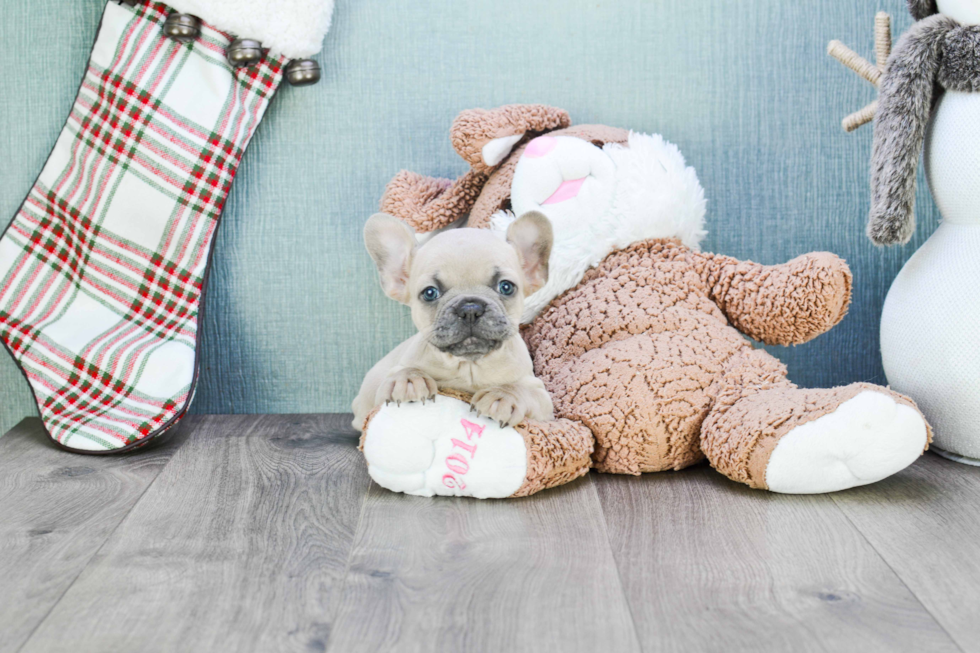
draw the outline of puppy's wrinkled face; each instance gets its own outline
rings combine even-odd
[[[524,297],[540,288],[547,281],[547,264],[552,238],[550,223],[539,213],[529,213],[516,220],[508,230],[506,242],[488,230],[463,228],[444,231],[417,248],[412,230],[393,217],[382,214],[372,216],[365,228],[365,244],[379,268],[383,288],[393,298],[411,306],[413,321],[431,345],[446,353],[473,361],[499,348],[504,341],[516,335],[522,312]]]
[[[441,233],[419,248],[413,262],[409,281],[413,321],[422,332],[429,330],[429,342],[442,351],[469,359],[478,358],[494,350],[516,333],[523,307],[523,275],[516,249],[487,230],[457,229]]]

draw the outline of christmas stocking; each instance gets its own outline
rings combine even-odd
[[[214,235],[241,156],[285,74],[302,84],[317,77],[314,62],[288,59],[315,54],[329,25],[332,0],[236,1],[174,0],[180,13],[159,2],[108,2],[90,60],[68,120],[28,197],[0,239],[0,338],[27,377],[49,436],[62,447],[76,452],[103,453],[135,448],[172,427],[188,409],[197,379],[197,331]]]

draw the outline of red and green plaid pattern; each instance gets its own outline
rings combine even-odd
[[[0,337],[27,376],[49,435],[68,448],[91,451],[120,449],[144,441],[168,428],[188,408],[195,379],[198,313],[214,234],[240,159],[282,78],[284,60],[267,56],[260,65],[235,70],[224,59],[231,37],[206,25],[194,43],[181,44],[162,36],[161,27],[170,10],[164,3],[142,3],[134,7],[109,2],[80,90],[61,135],[33,189],[0,240]]]

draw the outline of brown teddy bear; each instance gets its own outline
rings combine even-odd
[[[569,481],[593,467],[601,472],[635,474],[685,468],[706,458],[722,474],[751,487],[789,493],[824,493],[878,481],[910,465],[928,446],[931,430],[911,399],[866,382],[833,389],[799,389],[787,379],[784,365],[744,337],[779,345],[802,344],[829,330],[843,318],[850,299],[851,275],[844,261],[829,253],[809,253],[782,265],[768,266],[699,251],[705,211],[703,189],[677,148],[662,138],[599,125],[572,126],[566,111],[541,105],[510,105],[495,109],[463,111],[450,129],[453,147],[470,165],[470,171],[453,181],[402,172],[388,184],[380,208],[412,225],[422,241],[432,231],[463,226],[504,231],[515,216],[534,209],[547,215],[555,231],[548,284],[527,299],[523,333],[539,375],[554,399],[556,420],[504,428],[471,412],[464,398],[448,393],[436,403],[381,407],[366,420],[362,444],[372,478],[387,489],[421,495],[522,496]]]

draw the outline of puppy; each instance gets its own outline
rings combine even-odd
[[[510,224],[505,241],[489,230],[464,228],[442,231],[419,247],[412,229],[394,217],[379,213],[369,218],[364,231],[365,244],[378,269],[382,287],[388,296],[409,306],[418,333],[394,349],[369,371],[353,404],[355,429],[361,430],[369,413],[379,404],[433,400],[440,387],[472,393],[472,406],[479,414],[498,421],[503,426],[514,425],[527,418],[546,420],[553,418],[553,403],[542,382],[533,376],[532,361],[518,330],[525,298],[546,284],[553,234],[549,220],[541,213],[530,212]]]

